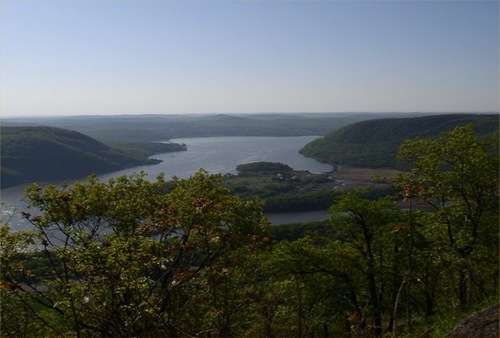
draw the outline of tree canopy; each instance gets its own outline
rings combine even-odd
[[[0,250],[1,332],[3,336],[299,336],[405,336],[428,335],[443,336],[456,324],[456,319],[498,301],[499,249],[499,199],[498,134],[484,139],[472,126],[461,126],[430,139],[409,139],[400,146],[399,159],[408,163],[408,170],[399,174],[391,183],[398,194],[368,199],[362,192],[340,192],[331,203],[329,221],[281,227],[271,230],[262,203],[256,200],[241,200],[222,184],[222,177],[201,171],[189,178],[166,182],[162,176],[151,182],[142,174],[121,177],[102,182],[91,175],[86,183],[41,188],[35,184],[27,188],[25,198],[33,209],[23,214],[33,225],[33,231],[11,232],[7,223],[0,226]]]
[[[251,173],[257,173],[276,174],[290,172],[294,169],[285,164],[276,162],[253,162],[251,163],[241,164],[237,166],[237,170],[242,174]]]
[[[42,276],[34,276],[29,270],[12,266],[9,261],[20,248],[2,245],[2,280],[8,284],[12,301],[20,302],[26,311],[37,312],[32,322],[43,335],[110,336],[165,335],[174,336],[229,332],[235,312],[229,307],[223,307],[210,301],[212,295],[220,292],[218,283],[213,283],[213,279],[229,279],[243,269],[254,248],[266,242],[268,221],[257,202],[244,202],[219,185],[220,177],[199,172],[189,179],[178,179],[168,184],[160,176],[156,182],[150,182],[142,175],[124,176],[104,183],[91,176],[88,182],[60,188],[51,185],[44,188],[34,184],[27,189],[26,200],[42,213],[24,216],[33,224],[35,230],[32,245],[40,247],[42,256],[48,264]],[[5,311],[2,315],[2,334],[17,334],[15,328],[9,329],[14,318]],[[202,318],[209,313],[216,317],[225,310],[225,321],[215,322]],[[52,323],[42,330],[46,322]]]

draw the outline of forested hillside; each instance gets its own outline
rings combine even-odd
[[[396,155],[399,145],[406,139],[418,137],[423,138],[433,138],[441,133],[452,129],[457,126],[461,126],[472,123],[480,136],[487,136],[499,130],[499,119],[498,115],[451,114],[420,117],[382,119],[362,121],[341,128],[307,144],[299,153],[322,162],[340,165],[346,164],[354,166],[369,167],[399,167]]]
[[[153,182],[140,174],[115,178],[105,182],[94,177],[66,186],[49,185],[43,188],[36,184],[26,187],[25,199],[33,208],[23,211],[23,217],[31,224],[31,230],[14,232],[5,221],[0,222],[0,336],[118,337],[341,337],[443,337],[465,315],[498,303],[499,189],[498,137],[480,138],[471,126],[455,128],[434,139],[404,141],[399,150],[398,157],[408,163],[409,170],[401,172],[389,182],[396,192],[388,197],[366,196],[349,191],[337,192],[331,204],[328,222],[272,229],[259,199],[241,199],[225,186],[221,175],[210,175],[202,170],[187,179],[174,178],[170,183],[160,176]],[[239,168],[267,170],[276,164],[259,164]],[[233,180],[233,188],[244,182]],[[284,175],[274,175],[279,180],[288,178]]]
[[[163,150],[165,152],[173,149],[172,145],[154,144],[141,146],[139,150],[137,145],[126,145],[127,151],[112,148],[92,138],[75,131],[50,127],[11,127],[1,126],[1,184],[3,188],[29,182],[39,182],[84,177],[88,175],[108,172],[155,161],[146,160],[151,152]]]

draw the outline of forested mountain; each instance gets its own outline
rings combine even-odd
[[[422,138],[433,138],[445,131],[468,124],[473,124],[480,136],[487,136],[499,130],[499,116],[483,114],[451,114],[406,118],[392,118],[361,121],[341,128],[311,142],[301,149],[299,153],[322,162],[340,165],[346,164],[355,166],[370,167],[399,167],[396,155],[398,147],[404,140],[417,137]]]
[[[149,152],[147,144],[142,146],[145,150],[138,151],[136,146],[127,144],[127,151],[116,149],[78,132],[70,130],[50,127],[10,127],[2,126],[1,131],[1,186],[4,188],[28,182],[57,180],[83,177],[94,173],[96,174],[118,170],[129,167],[148,163],[147,157],[160,146],[164,152],[169,151],[162,145],[152,144]]]

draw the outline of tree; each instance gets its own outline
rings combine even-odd
[[[253,335],[276,336],[342,336],[346,334],[346,312],[355,312],[359,307],[358,299],[359,283],[356,275],[352,271],[352,266],[356,258],[352,254],[351,248],[342,246],[340,242],[327,238],[305,236],[295,241],[282,241],[275,244],[271,251],[262,256],[264,275],[259,286],[261,292],[256,305],[256,311],[261,319],[263,331]]]
[[[397,204],[388,198],[369,200],[352,193],[348,193],[341,196],[331,208],[331,216],[329,222],[332,229],[330,236],[306,237],[290,242],[286,240],[275,245],[270,260],[275,271],[273,275],[274,285],[278,283],[294,289],[294,294],[282,293],[283,303],[274,307],[277,314],[289,313],[288,317],[279,320],[295,327],[295,332],[284,332],[285,336],[296,332],[299,336],[313,334],[331,334],[340,335],[351,334],[355,335],[370,334],[382,335],[385,315],[392,312],[398,289],[402,281],[404,268],[401,264],[403,240],[400,233],[395,230],[402,221],[402,215]],[[296,313],[283,310],[295,304]],[[389,319],[388,328],[392,328],[392,319]],[[273,320],[278,316],[267,315]]]
[[[24,231],[20,232],[11,232],[10,227],[1,220],[0,231],[0,293],[1,297],[0,308],[0,327],[2,336],[9,336],[22,335],[26,336],[46,332],[42,329],[46,324],[43,317],[33,312],[29,306],[29,300],[21,291],[23,286],[17,282],[21,277],[32,278],[34,273],[29,269],[23,257],[28,250],[33,249],[34,238],[32,234]],[[37,316],[36,320],[33,316]]]
[[[337,232],[335,236],[345,245],[352,247],[360,263],[360,271],[368,292],[368,302],[370,306],[369,315],[376,335],[381,335],[383,330],[382,316],[388,309],[392,308],[400,281],[401,269],[398,264],[401,244],[394,230],[401,221],[401,213],[396,203],[387,197],[377,200],[366,200],[354,194],[346,193],[331,208],[332,215],[329,221]],[[389,323],[389,329],[393,323]]]
[[[162,176],[152,183],[142,174],[121,177],[104,183],[91,176],[87,182],[59,188],[50,185],[42,189],[37,184],[27,188],[26,199],[31,206],[40,210],[39,214],[24,214],[33,225],[41,250],[49,265],[44,274],[34,281],[24,276],[13,276],[20,292],[27,297],[34,313],[45,313],[66,324],[62,331],[54,329],[52,334],[84,336],[93,335],[113,335],[120,336],[157,335],[168,336],[193,335],[220,330],[215,323],[201,320],[205,316],[219,309],[201,301],[206,299],[208,291],[197,287],[207,284],[213,271],[232,267],[266,242],[268,222],[259,203],[252,201],[243,202],[220,185],[221,179],[219,175],[212,176],[201,170],[189,179],[176,179],[172,182],[165,182]]]
[[[436,255],[440,259],[454,290],[461,309],[465,310],[471,302],[479,301],[496,292],[498,277],[498,254],[492,256],[492,252],[498,253],[498,218],[499,214],[498,185],[499,178],[498,165],[498,134],[486,139],[479,138],[471,124],[445,133],[436,139],[427,140],[415,139],[405,141],[400,147],[399,158],[410,164],[411,170],[398,176],[395,181],[402,191],[411,191],[412,198],[417,202],[422,202],[432,210],[424,216],[427,239],[431,241]]]

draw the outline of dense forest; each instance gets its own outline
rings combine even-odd
[[[395,193],[384,197],[363,196],[362,192],[345,192],[336,196],[330,207],[330,217],[327,222],[271,227],[260,200],[242,198],[232,193],[220,175],[211,175],[202,171],[187,179],[148,181],[141,173],[100,182],[94,175],[72,186],[28,186],[25,198],[32,208],[22,214],[33,226],[33,231],[11,232],[6,220],[0,229],[0,288],[2,295],[0,325],[2,336],[322,336],[443,336],[466,314],[498,302],[499,169],[498,134],[485,137],[477,132],[477,127],[467,125],[450,129],[432,138],[407,139],[401,143],[396,156],[407,168],[389,181]],[[266,170],[270,167],[261,163],[258,170]]]
[[[400,167],[405,164],[398,160],[396,155],[400,144],[406,139],[415,137],[428,138],[435,138],[441,133],[452,129],[457,126],[473,123],[479,135],[488,137],[498,130],[499,122],[499,115],[473,114],[450,114],[448,115],[438,115],[408,118],[394,118],[370,120],[354,123],[331,132],[319,139],[312,141],[299,151],[302,154],[322,162],[338,165],[348,165],[374,168],[387,167]]]
[[[155,160],[148,160],[149,156],[155,153],[185,150],[184,146],[176,144],[154,143],[121,143],[115,142],[112,147],[80,133],[72,130],[50,127],[15,127],[1,126],[0,131],[1,157],[1,187],[4,188],[25,183],[40,182],[85,177],[91,174],[97,174],[109,172],[144,164],[156,163]]]

